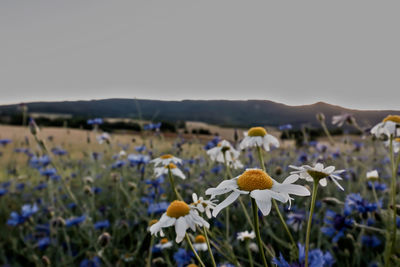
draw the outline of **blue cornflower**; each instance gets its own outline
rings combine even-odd
[[[375,248],[381,245],[382,242],[381,242],[379,238],[374,235],[371,236],[367,235],[363,235],[362,237],[362,241],[363,245],[367,246],[368,247]]]
[[[34,188],[35,190],[39,190],[39,191],[43,189],[47,188],[47,184],[43,182],[41,182],[35,187]]]
[[[222,171],[223,167],[222,165],[217,165],[211,169],[211,172],[215,174],[218,174]]]
[[[92,119],[88,119],[87,122],[88,125],[98,125],[103,124],[103,119],[101,118],[96,118]]]
[[[124,160],[118,160],[110,166],[112,167],[110,168],[114,169],[123,167],[126,163]]]
[[[369,181],[368,180],[367,187],[368,185],[368,189],[372,189],[373,188],[373,184],[375,186],[375,190],[378,191],[385,191],[387,189],[387,185],[384,183],[380,183],[377,181],[373,183],[374,182]]]
[[[138,154],[129,154],[127,158],[130,163],[131,166],[134,166],[142,164],[147,164],[150,160],[150,156],[146,155]]]
[[[352,219],[347,218],[347,215],[342,215],[330,210],[327,210],[325,215],[324,222],[326,226],[321,228],[322,233],[332,238],[332,240],[335,244],[342,237],[347,229],[352,227],[353,221]]]
[[[10,217],[7,221],[7,225],[14,226],[24,223],[28,218],[34,214],[39,210],[36,204],[36,203],[32,205],[30,204],[26,204],[22,206],[20,214],[19,214],[16,212],[11,212]]]
[[[308,259],[310,267],[329,267],[333,265],[335,261],[332,255],[328,252],[323,253],[320,249],[314,249],[310,251],[309,252]],[[297,267],[304,266],[305,260],[305,247],[299,243],[298,242],[299,253],[299,257],[298,262],[294,262],[289,264],[284,258],[282,254],[280,252],[279,258],[275,257],[273,258],[272,262],[278,266],[279,267]]]
[[[158,203],[151,203],[148,208],[147,210],[148,214],[158,214],[166,212],[167,208],[168,208],[169,204],[168,202],[160,202]]]
[[[57,172],[58,171],[54,168],[46,168],[44,169],[45,168],[39,170],[41,175],[44,176],[49,177],[55,175]]]
[[[5,194],[9,191],[6,189],[0,188],[0,196],[6,195]]]
[[[91,259],[85,259],[81,261],[79,266],[82,267],[100,267],[101,265],[101,261],[99,257],[96,256]]]
[[[39,239],[37,243],[37,245],[40,250],[44,250],[45,249],[50,245],[51,241],[49,237],[44,237],[40,239]]]
[[[94,228],[97,229],[104,229],[109,227],[110,226],[110,222],[107,220],[103,220],[105,221],[99,221],[95,223],[94,224]]]
[[[281,125],[279,126],[279,130],[282,131],[291,130],[292,129],[292,125],[290,124],[284,124],[286,125]]]
[[[51,150],[53,154],[60,156],[66,155],[67,153],[67,151],[63,149],[56,147],[58,148],[52,148],[52,150]]]
[[[306,218],[306,216],[305,212],[301,212],[289,212],[287,215],[287,219],[286,221],[288,225],[292,227],[295,231],[299,231],[301,228]]]
[[[182,267],[185,266],[190,263],[192,258],[194,254],[190,251],[186,251],[185,249],[181,248],[180,247],[176,253],[175,252],[173,257],[178,267]]]
[[[136,146],[135,149],[135,150],[140,153],[141,152],[145,151],[146,150],[146,146],[144,145],[140,146]]]
[[[86,220],[86,215],[81,215],[83,216],[71,218],[66,220],[65,223],[66,227],[68,227],[80,224],[81,223]]]
[[[5,146],[13,141],[10,139],[0,139],[0,145]]]
[[[376,211],[378,207],[377,203],[369,203],[367,200],[363,199],[359,193],[353,193],[346,196],[345,205],[344,210],[345,214],[349,214],[353,212],[353,211],[357,211],[363,215],[367,215],[368,212],[372,212]]]
[[[205,145],[204,148],[206,150],[208,150],[212,148],[216,147],[221,140],[219,137],[220,136],[214,136],[214,138]]]
[[[154,179],[147,179],[146,178],[145,183],[150,185],[155,188],[161,187],[160,186],[163,182],[164,184],[165,177],[164,179],[164,175],[159,176],[158,178]]]
[[[18,183],[15,187],[17,190],[22,191],[25,187],[25,183]]]
[[[162,124],[163,123],[159,122],[157,123],[150,123],[143,126],[143,130],[159,130]]]

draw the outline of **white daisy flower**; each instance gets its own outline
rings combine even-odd
[[[244,241],[248,239],[253,239],[255,238],[255,234],[254,231],[248,232],[250,231],[245,231],[243,232],[239,232],[237,235],[237,239],[241,241]]]
[[[367,172],[366,176],[367,180],[378,180],[379,178],[379,174],[377,170],[374,170]]]
[[[353,124],[355,121],[355,119],[353,115],[351,114],[345,113],[347,114],[337,115],[333,116],[332,119],[332,123],[333,125],[337,125],[338,127],[342,127],[344,123]]]
[[[182,164],[182,160],[179,158],[172,156],[174,155],[169,154],[165,154],[161,156],[150,161],[150,162],[155,164],[155,167],[160,166],[158,165],[165,166],[171,163],[176,164]]]
[[[218,201],[215,199],[204,200],[203,197],[198,198],[197,194],[195,193],[192,194],[193,203],[190,205],[195,208],[200,212],[203,213],[204,211],[209,219],[210,219],[212,214],[211,213],[212,209],[214,209],[216,205],[217,204],[213,203]]]
[[[185,179],[186,177],[182,171],[173,163],[169,163],[169,164],[163,167],[158,167],[154,169],[154,170],[156,177],[158,177],[162,175],[168,175],[170,169],[172,175],[182,178],[180,179]]]
[[[111,137],[108,133],[105,132],[100,135],[97,135],[96,137],[99,144],[103,144],[104,142],[109,143],[110,143]]]
[[[162,238],[159,243],[155,245],[155,247],[161,250],[167,249],[172,247],[173,245],[172,241],[170,241],[166,238]]]
[[[260,169],[247,169],[243,174],[232,179],[221,182],[216,188],[210,188],[206,190],[206,194],[214,198],[214,196],[231,192],[231,194],[222,202],[215,207],[212,213],[214,217],[224,208],[232,203],[242,194],[250,194],[250,197],[254,198],[259,208],[264,216],[269,214],[271,209],[271,197],[284,203],[289,200],[289,194],[292,194],[302,196],[307,196],[311,194],[305,187],[288,183],[284,184],[279,183],[270,177],[267,173]]]
[[[206,238],[202,235],[197,235],[193,244],[193,248],[194,247],[196,251],[207,251],[208,249],[207,243],[206,242]]]
[[[157,235],[159,232],[162,236],[162,228],[173,226],[175,227],[176,237],[175,242],[180,243],[183,239],[185,237],[186,231],[189,228],[195,231],[197,225],[201,227],[205,227],[209,228],[209,223],[202,218],[198,213],[196,209],[192,208],[183,201],[175,200],[169,206],[166,211],[161,217],[159,221],[150,227],[150,231],[152,235]]]
[[[399,138],[395,138],[393,141],[393,149],[394,153],[398,153],[400,150],[400,136]]]
[[[251,147],[263,147],[266,151],[270,151],[270,147],[279,147],[279,143],[278,139],[271,135],[267,133],[267,131],[262,127],[254,127],[247,130],[249,131],[244,133],[245,137],[244,138],[241,142],[240,145],[240,149],[244,150],[243,149]]]
[[[291,165],[289,167],[296,170],[289,173],[292,174],[286,180],[296,180],[300,178],[310,182],[314,181],[314,178],[319,180],[319,184],[324,187],[327,185],[327,180],[326,178],[330,177],[335,184],[342,190],[344,191],[344,188],[336,181],[343,179],[338,175],[344,172],[346,170],[335,170],[335,166],[329,166],[325,168],[322,163],[318,163],[313,167],[308,165],[304,165],[299,167]]]
[[[371,130],[371,134],[372,134],[379,138],[383,135],[385,135],[388,137],[392,136],[391,135],[395,136],[396,134],[396,127],[400,126],[400,115],[388,115],[387,117],[383,119],[383,121],[374,126]]]
[[[210,156],[211,160],[222,163],[224,163],[226,158],[227,163],[232,165],[235,169],[238,168],[243,168],[243,164],[238,160],[239,155],[240,157],[240,152],[235,149],[234,148],[228,141],[224,140],[222,140],[217,146],[208,150],[207,149],[207,154]],[[225,154],[225,159],[224,157]]]

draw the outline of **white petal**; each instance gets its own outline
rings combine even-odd
[[[188,226],[184,217],[179,217],[181,218],[177,219],[175,226],[175,230],[177,235],[175,241],[178,243],[180,243],[183,239],[185,237],[186,231],[188,227]]]
[[[308,196],[310,195],[310,191],[305,187],[300,185],[290,184],[282,184],[274,183],[272,189],[276,191],[285,193],[292,194],[300,196]]]
[[[268,215],[270,213],[271,209],[271,199],[267,200],[268,201],[264,201],[258,200],[256,198],[256,202],[258,207],[261,211],[264,216]]]
[[[263,189],[265,190],[252,190],[250,196],[257,200],[264,201],[272,197],[273,198],[282,202],[287,202],[288,199],[286,195],[281,193],[275,192],[271,190],[267,189]]]
[[[293,174],[289,176],[283,181],[283,184],[291,184],[295,182],[299,179],[299,175],[295,174]]]
[[[240,193],[235,191],[229,195],[226,199],[215,207],[212,214],[215,218],[221,210],[226,207],[232,203],[239,197]]]
[[[344,188],[335,180],[337,179],[332,178],[332,180],[343,192],[344,190]]]
[[[325,187],[327,185],[327,181],[326,178],[324,178],[320,180],[319,183],[321,186]]]

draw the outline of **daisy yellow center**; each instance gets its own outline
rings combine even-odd
[[[399,123],[400,125],[400,115],[388,115],[387,117],[383,119],[383,122],[392,121],[392,122]]]
[[[186,215],[189,214],[190,210],[189,206],[185,203],[185,202],[176,200],[172,202],[167,209],[166,214],[167,212],[167,216],[175,218],[178,218]]]
[[[258,136],[262,137],[266,135],[267,133],[267,131],[262,127],[253,127],[248,130],[248,136],[254,137]]]
[[[307,170],[307,173],[314,179],[315,179],[319,180],[328,176],[328,174],[320,171],[312,170]]]
[[[186,266],[188,267],[198,267],[198,265],[192,263],[188,265]]]
[[[399,138],[395,138],[394,141],[396,142],[400,142],[400,136]]]
[[[205,243],[206,241],[205,237],[202,235],[197,235],[195,239],[195,243]]]
[[[154,219],[150,221],[148,225],[151,226],[159,221],[156,219]]]
[[[173,155],[169,154],[165,154],[159,157],[162,159],[169,159],[173,157]]]
[[[273,182],[271,178],[268,174],[261,170],[256,169],[254,170],[247,170],[238,178],[237,183],[240,189],[243,190],[247,191],[251,191],[259,189],[259,190],[270,189],[272,188]]]
[[[164,238],[160,240],[161,245],[162,244],[164,244],[168,243],[168,239],[166,238]]]
[[[177,166],[175,164],[171,163],[170,163],[164,167],[166,168],[173,169],[177,168]]]

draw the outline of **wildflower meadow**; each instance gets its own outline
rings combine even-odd
[[[82,130],[79,146],[68,128],[60,128],[64,133],[63,137],[46,135],[31,118],[28,126],[20,127],[24,134],[17,136],[4,132],[0,134],[0,174],[0,266],[130,266],[276,266],[280,267],[367,266],[400,266],[400,209],[399,205],[400,115],[389,115],[376,125],[368,128],[358,124],[353,116],[347,114],[327,118],[322,114],[316,114],[326,137],[311,141],[305,132],[301,143],[296,143],[281,139],[281,134],[290,130],[293,126],[285,124],[271,132],[267,126],[254,124],[253,128],[238,130],[241,134],[229,137],[216,136],[206,139],[179,136],[167,137],[160,131],[161,123],[156,122],[144,125],[141,132],[121,140],[115,134],[101,131],[102,118],[88,119],[91,130]],[[358,135],[345,134],[332,137],[326,123],[332,123],[339,127],[351,127]]]

